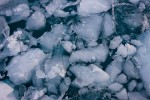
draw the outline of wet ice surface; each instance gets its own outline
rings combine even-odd
[[[150,100],[150,64],[149,60],[150,56],[150,32],[149,25],[150,17],[149,16],[150,0],[0,0],[0,100]]]

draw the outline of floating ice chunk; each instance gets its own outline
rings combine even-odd
[[[122,43],[118,48],[116,54],[118,55],[122,55],[120,56],[126,57],[128,53],[127,49]]]
[[[129,100],[148,100],[148,99],[138,92],[129,92],[128,94]]]
[[[89,40],[96,41],[98,38],[99,37],[102,26],[102,20],[103,20],[102,16],[100,16],[96,14],[92,15],[88,17],[86,17],[81,19],[81,23],[78,24],[73,27],[73,29],[77,34],[77,35],[85,40]]]
[[[116,92],[120,91],[123,87],[124,86],[118,83],[112,83],[114,84],[110,84],[108,87],[109,89],[115,92]]]
[[[107,48],[104,47],[103,44],[101,44],[96,47],[92,47],[91,49],[91,47],[84,49],[79,50],[71,53],[70,59],[70,63],[81,62],[94,62],[92,61],[100,62],[104,62],[106,59],[108,52]]]
[[[62,44],[63,48],[69,53],[73,52],[71,51],[74,50],[76,48],[75,44],[71,43],[73,42],[67,41],[63,41]]]
[[[30,49],[30,50],[25,53],[26,54],[16,56],[14,57],[7,67],[8,73],[8,75],[11,81],[15,84],[19,84],[28,82],[31,79],[32,73],[35,67],[39,65],[45,58],[45,55],[43,51],[39,49]]]
[[[132,44],[138,47],[143,45],[143,43],[139,40],[131,40],[131,44]]]
[[[105,14],[104,19],[103,32],[103,36],[106,37],[107,37],[113,34],[115,26],[114,25],[114,21],[111,15],[107,14]]]
[[[55,11],[54,16],[59,17],[65,17],[69,16],[69,12],[66,12],[62,10],[56,10],[56,13]]]
[[[111,80],[114,81],[118,75],[119,74],[121,73],[122,69],[123,58],[120,56],[119,56],[115,58],[114,61],[111,62],[107,67],[105,71],[111,76]]]
[[[74,84],[82,88],[82,87],[87,86],[93,83],[100,83],[103,87],[103,85],[106,86],[109,84],[110,80],[110,76],[105,72],[97,66],[95,65],[83,66],[79,65],[75,65],[74,67],[73,65],[70,69],[70,70],[76,77],[75,81],[74,79]]]
[[[128,60],[124,63],[123,70],[123,72],[129,77],[137,79],[139,78],[139,74],[138,70],[134,65],[132,61]]]
[[[13,34],[9,37],[7,39],[6,46],[5,44],[4,52],[2,53],[7,53],[8,57],[9,56],[17,55],[19,52],[26,51],[28,48],[29,47],[22,42],[24,41],[19,41],[19,39],[23,34],[24,33],[20,30],[17,31],[13,33],[15,34]]]
[[[128,95],[126,89],[122,89],[121,91],[116,94],[116,97],[120,100],[128,100]]]
[[[49,16],[53,15],[54,12],[62,7],[63,3],[65,0],[54,0],[48,4],[45,8],[47,12],[49,15]]]
[[[128,44],[125,44],[126,49],[127,47],[127,54],[128,56],[133,55],[135,54],[137,50],[136,49],[133,45],[127,43]]]
[[[138,53],[136,54],[138,54],[138,58],[141,64],[141,68],[139,70],[141,71],[139,71],[143,81],[144,81],[144,86],[150,96],[150,87],[149,89],[150,85],[150,78],[148,78],[150,74],[150,66],[149,68],[150,64],[149,58],[150,56],[150,43],[149,45],[150,41],[150,38],[149,40],[150,36],[150,29],[147,30],[147,31],[140,36],[140,40],[143,42],[143,46],[142,46],[138,49]]]
[[[0,99],[3,100],[17,100],[17,99],[13,93],[14,89],[12,87],[5,83],[1,81],[0,82]]]
[[[121,44],[122,40],[123,39],[119,36],[117,36],[113,38],[114,39],[110,41],[109,49],[110,48],[111,49],[115,49]]]
[[[140,3],[138,2],[141,0],[130,0],[128,1],[134,4]]]
[[[110,9],[111,7],[111,0],[91,0],[93,1],[89,0],[81,0],[81,1],[78,7],[78,11],[79,15],[81,15],[86,16],[91,14],[96,13],[104,12]]]
[[[115,81],[122,84],[128,83],[126,82],[128,81],[126,76],[123,74],[119,74],[121,75],[118,75]]]
[[[46,21],[44,14],[39,11],[35,11],[28,19],[26,23],[26,29],[29,30],[38,30],[44,27],[45,27]]]
[[[9,23],[13,23],[21,20],[25,20],[28,16],[29,18],[30,12],[30,10],[28,5],[24,3],[22,4],[20,4],[16,6],[16,7],[12,9],[13,14],[14,15],[10,17],[10,19]]]
[[[137,84],[138,83],[134,80],[132,80],[128,85],[128,89],[129,91],[133,91]]]

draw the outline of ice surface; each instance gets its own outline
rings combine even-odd
[[[83,38],[83,39],[88,41],[89,40],[96,41],[97,40],[99,35],[100,35],[100,32],[102,27],[102,23],[103,17],[96,14],[86,17],[84,17],[81,19],[81,23],[78,24],[73,27],[73,29],[77,34],[79,37]]]
[[[128,93],[129,99],[130,100],[148,100],[148,99],[144,97],[141,93],[137,92],[130,92]]]
[[[138,83],[134,80],[132,80],[128,85],[128,89],[129,91],[133,91],[137,84]]]
[[[122,74],[118,75],[115,81],[119,83],[124,84],[128,82],[126,75]]]
[[[125,88],[124,87],[121,91],[116,94],[116,97],[120,100],[128,100],[128,96],[127,92]]]
[[[38,30],[44,27],[45,27],[46,21],[45,17],[42,12],[38,11],[35,11],[29,18],[27,21],[26,25],[26,29],[29,30]]]
[[[123,39],[119,36],[117,36],[113,38],[110,42],[109,48],[111,49],[115,49],[121,44],[122,40]]]
[[[150,66],[149,68],[150,65],[149,60],[150,50],[149,46],[150,46],[149,42],[150,44],[150,38],[149,40],[150,36],[150,32],[149,28],[146,32],[141,35],[140,39],[143,43],[144,46],[141,46],[138,51],[138,57],[141,64],[141,68],[138,70],[140,70],[140,74],[142,77],[143,82],[144,80],[144,86],[146,90],[147,90],[149,95],[150,95],[150,87],[149,89],[150,83],[150,78],[148,78],[148,77],[150,73]]]
[[[82,87],[87,86],[93,83],[100,83],[103,87],[103,85],[106,86],[110,83],[110,76],[105,72],[97,66],[92,64],[93,65],[86,66],[76,65],[71,67],[70,70],[74,75],[75,73],[76,79],[74,80],[74,84],[82,88]]]
[[[80,5],[79,3],[78,11],[79,15],[86,16],[91,14],[96,13],[104,12],[110,9],[111,7],[111,0],[91,0],[93,1],[89,0],[81,0]]]
[[[17,99],[13,93],[14,89],[6,83],[5,83],[2,81],[0,81],[0,99],[3,100],[17,100]]]
[[[122,69],[123,58],[120,56],[119,56],[115,58],[114,61],[111,62],[107,67],[105,71],[111,76],[111,80],[114,81],[118,75],[119,74],[121,73]]]
[[[8,74],[9,77],[11,81],[15,84],[19,84],[28,82],[31,78],[33,70],[34,70],[36,66],[37,66],[44,60],[45,56],[44,52],[42,50],[38,49],[30,49],[30,50],[25,53],[26,54],[16,56],[12,59],[11,63],[7,66]]]
[[[91,47],[84,49],[79,50],[71,53],[70,59],[70,63],[79,62],[94,62],[92,61],[100,62],[104,62],[106,59],[108,52],[107,48],[105,48],[103,44],[101,44],[96,47]]]
[[[111,84],[107,87],[114,92],[116,92],[120,91],[123,87],[124,86],[118,83],[114,83],[112,84]]]

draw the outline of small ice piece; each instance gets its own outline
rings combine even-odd
[[[9,37],[7,38],[6,45],[5,45],[3,53],[7,53],[8,57],[9,56],[17,55],[19,52],[26,51],[28,48],[28,46],[23,43],[24,42],[19,40],[19,39],[23,34],[24,33],[20,30],[16,30],[18,31],[14,32],[14,34],[13,34]]]
[[[128,56],[133,55],[135,54],[137,50],[136,49],[134,46],[128,43],[126,44],[125,45],[126,49],[127,47],[127,54]]]
[[[119,36],[117,36],[113,38],[114,39],[110,41],[109,49],[110,48],[111,49],[115,49],[121,44],[122,40],[123,39]]]
[[[75,44],[71,43],[73,42],[67,41],[62,41],[62,45],[65,50],[69,53],[73,52],[71,51],[74,50],[76,48]]]
[[[110,82],[110,76],[104,71],[97,66],[92,64],[88,66],[86,66],[76,65],[71,67],[70,70],[76,77],[75,81],[74,79],[74,84],[80,87],[81,88],[85,86],[87,86],[93,83],[99,83],[103,86],[107,86]]]
[[[140,0],[130,0],[128,1],[134,4],[138,4]]]
[[[111,7],[111,0],[91,0],[93,1],[89,0],[81,0],[81,1],[78,7],[78,11],[79,15],[86,16],[91,15],[89,14],[104,12],[110,9]]]
[[[105,48],[103,44],[101,44],[96,47],[91,47],[87,48],[72,52],[70,58],[70,63],[81,62],[94,62],[92,61],[100,62],[104,62],[106,59],[108,53],[108,49],[106,47]]]
[[[0,100],[17,100],[17,99],[13,93],[14,89],[10,86],[2,81],[0,81]]]
[[[129,92],[128,94],[129,100],[149,100],[141,94],[142,93],[136,92]]]
[[[62,10],[56,10],[56,12],[54,14],[55,17],[65,17],[69,16],[69,12],[66,12]]]
[[[28,82],[31,79],[32,73],[36,66],[37,66],[44,60],[46,55],[45,55],[43,51],[39,49],[30,49],[30,50],[25,53],[26,54],[16,56],[14,57],[7,67],[8,73],[8,75],[10,79],[13,83],[18,85],[24,83]]]
[[[56,12],[56,10],[61,9],[62,6],[64,1],[66,0],[54,0],[50,2],[45,8],[47,12],[49,15],[50,16],[51,16],[55,13],[53,12]]]
[[[82,95],[89,92],[89,89],[86,87],[81,88],[78,92],[80,96],[81,95]]]
[[[45,27],[46,21],[44,14],[39,11],[35,11],[28,19],[26,23],[26,29],[29,30],[37,30],[41,29]]]
[[[28,4],[23,3],[16,6],[16,7],[12,9],[12,13],[13,13],[11,17],[10,15],[10,19],[9,23],[14,23],[19,21],[24,20],[28,17],[30,16],[30,10]],[[11,11],[8,12],[11,13]]]
[[[125,74],[122,74],[118,75],[115,81],[121,84],[123,84],[127,83],[128,79],[127,81],[127,78]]]
[[[123,58],[120,56],[119,56],[115,58],[107,67],[105,71],[111,76],[111,80],[114,81],[118,75],[119,74],[121,73],[122,69]]]
[[[112,84],[111,84],[107,87],[114,92],[116,92],[120,91],[123,87],[124,86],[118,83],[114,83]]]
[[[118,47],[116,54],[118,55],[122,55],[120,56],[126,57],[128,52],[126,47],[122,44]]]
[[[72,80],[68,77],[65,77],[63,81],[59,86],[60,92],[63,94],[61,95],[65,95],[65,93],[69,88],[71,81]]]
[[[128,84],[128,89],[129,91],[133,91],[137,84],[138,83],[134,80],[133,80],[129,83]]]
[[[1,0],[0,2],[0,6],[7,4],[11,1],[9,0]]]
[[[132,44],[138,47],[143,45],[143,43],[139,40],[131,40],[131,44]]]
[[[114,25],[114,21],[111,15],[110,15],[106,13],[104,17],[104,21],[103,30],[103,36],[106,37],[107,37],[113,34],[115,26]]]
[[[123,88],[120,92],[116,93],[115,97],[116,96],[119,100],[128,100],[128,96],[127,92],[125,88]]]
[[[102,23],[103,17],[99,15],[96,14],[86,17],[81,18],[81,23],[78,24],[73,27],[73,29],[77,34],[77,35],[87,41],[89,40],[96,41],[98,38],[99,37],[102,26]]]
[[[131,60],[127,60],[124,64],[123,67],[123,71],[128,77],[138,79],[139,77],[139,73],[137,68],[136,68]]]

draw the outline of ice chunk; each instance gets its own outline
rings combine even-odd
[[[133,55],[135,54],[137,50],[136,49],[133,45],[127,43],[128,44],[125,44],[126,49],[127,47],[127,54],[128,56]]]
[[[118,75],[115,81],[119,83],[123,84],[127,83],[127,77],[123,74],[119,74],[121,75]]]
[[[88,17],[83,18],[81,19],[81,23],[78,24],[73,27],[73,29],[77,34],[79,37],[83,38],[83,39],[88,41],[89,40],[96,41],[98,38],[99,37],[102,26],[101,27],[102,23],[102,19],[103,20],[102,16],[100,16],[96,14],[92,15]]]
[[[44,14],[39,11],[35,11],[28,19],[26,23],[26,29],[29,30],[38,30],[44,27],[45,27],[46,21]]]
[[[108,52],[107,48],[104,47],[103,44],[101,44],[96,47],[91,47],[84,49],[79,50],[71,53],[70,59],[70,63],[81,62],[94,62],[92,61],[100,62],[104,62],[106,59]]]
[[[102,85],[107,86],[110,81],[110,76],[105,72],[97,66],[95,65],[84,66],[78,65],[74,65],[76,66],[72,66],[70,69],[70,70],[76,77],[75,81],[74,79],[74,84],[82,88],[82,87],[87,86],[93,83],[100,83],[102,86],[104,86]]]
[[[134,80],[132,80],[128,85],[128,89],[129,91],[133,91],[137,84],[138,83]]]
[[[81,15],[86,16],[91,14],[96,13],[104,12],[110,9],[111,7],[111,0],[91,0],[93,1],[89,0],[81,0],[81,1],[78,7],[78,11],[79,15]]]
[[[126,57],[128,52],[126,47],[122,44],[118,47],[116,54],[118,55],[122,55],[120,56]]]
[[[133,78],[138,79],[139,77],[138,69],[136,68],[131,60],[127,60],[124,64],[123,68],[123,72],[129,77]]]
[[[1,0],[0,3],[0,5],[4,5],[10,2],[10,0]]]
[[[108,87],[109,89],[115,92],[116,92],[120,91],[123,87],[124,86],[118,83],[112,83],[114,84],[110,84]]]
[[[130,0],[128,1],[134,4],[140,3],[138,2],[141,0]]]
[[[149,28],[146,32],[141,35],[140,39],[143,43],[143,47],[142,45],[138,50],[138,54],[137,52],[138,56],[138,58],[141,64],[141,68],[138,70],[140,70],[140,74],[142,78],[142,79],[144,82],[144,86],[150,96],[150,87],[149,89],[150,85],[150,78],[147,77],[150,75],[150,66],[149,68],[150,64],[149,58],[150,56],[150,43],[149,45],[150,41],[150,38],[149,40],[150,36],[150,30]]]
[[[17,99],[13,93],[14,89],[10,86],[2,81],[0,81],[0,99],[3,100],[17,100]]]
[[[143,44],[140,40],[131,40],[131,44],[132,44],[139,47],[140,46],[144,45]]]
[[[45,58],[45,55],[43,51],[39,49],[30,49],[30,50],[25,53],[26,54],[15,56],[7,67],[8,73],[8,75],[11,81],[15,84],[19,84],[28,82],[31,79],[32,73],[35,67],[39,65]]]
[[[111,62],[107,67],[105,71],[111,76],[111,80],[114,81],[118,75],[119,74],[121,73],[122,69],[123,58],[120,56],[119,56],[115,58],[114,61]]]
[[[122,40],[123,39],[119,36],[117,36],[113,38],[110,42],[109,48],[111,49],[115,49],[121,44]]]
[[[116,97],[120,100],[128,100],[128,97],[126,89],[122,89],[121,91],[116,94]]]
[[[148,100],[148,99],[138,92],[129,92],[128,94],[129,100]]]
[[[106,37],[107,37],[113,34],[115,26],[114,25],[114,21],[111,15],[107,14],[105,14],[104,19],[103,32],[103,36]]]
[[[71,43],[73,42],[67,41],[62,41],[62,45],[65,50],[69,53],[73,52],[71,51],[74,50],[76,48],[75,44]]]

